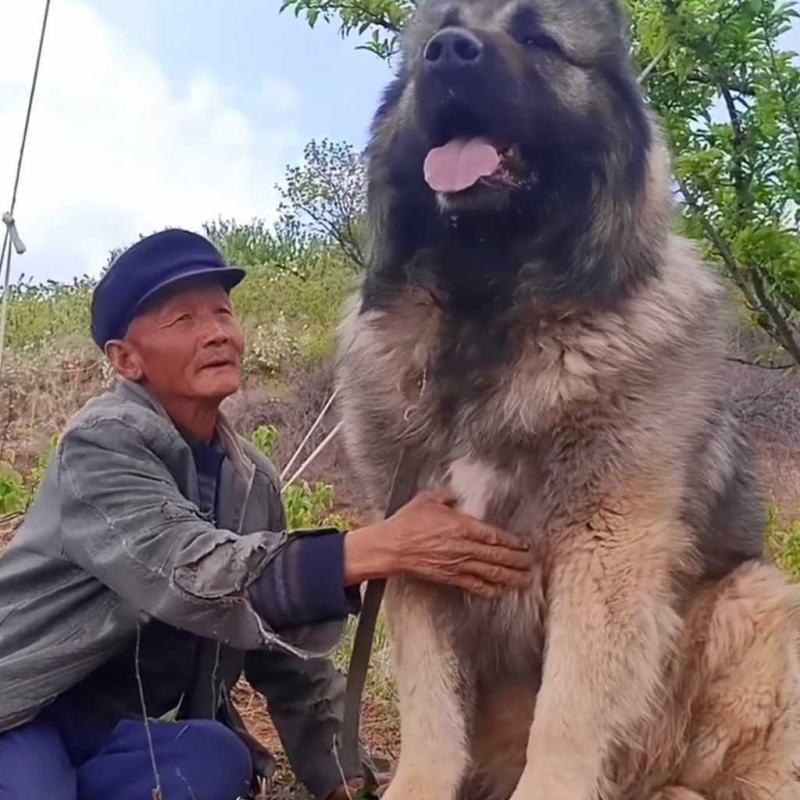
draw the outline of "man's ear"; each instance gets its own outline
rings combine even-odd
[[[128,341],[124,339],[114,339],[107,342],[104,349],[105,353],[116,373],[121,376],[135,382],[140,381],[144,376],[141,360],[136,348]]]

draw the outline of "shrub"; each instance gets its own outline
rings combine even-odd
[[[0,464],[0,514],[6,514],[16,512],[23,510],[26,504],[26,496],[24,486],[23,476],[10,464],[4,462]]]
[[[274,425],[269,424],[265,424],[257,427],[251,434],[251,441],[264,456],[270,457],[272,453],[273,449],[279,438],[280,434],[278,430]]]
[[[768,511],[767,531],[766,536],[767,547],[778,565],[796,579],[800,579],[800,518],[787,523],[782,521],[777,508],[774,504],[770,504]]]
[[[283,489],[283,500],[289,530],[330,526],[345,529],[348,525],[347,521],[340,515],[332,513],[333,501],[333,488],[330,484],[320,483],[310,484],[304,482],[287,486]]]

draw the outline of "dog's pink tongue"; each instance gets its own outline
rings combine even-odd
[[[495,172],[500,164],[500,156],[495,148],[485,140],[480,138],[473,138],[468,140],[460,139],[453,140],[442,146],[432,149],[428,154],[424,163],[424,177],[429,186],[436,192],[451,193],[462,191],[474,185],[480,178],[488,176]]]

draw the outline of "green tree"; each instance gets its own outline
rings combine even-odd
[[[297,17],[303,15],[312,29],[320,19],[328,23],[337,22],[343,37],[353,34],[369,37],[365,43],[358,45],[358,48],[370,51],[383,58],[389,58],[396,53],[398,36],[406,19],[418,4],[418,0],[283,0],[281,11],[291,9]]]
[[[365,175],[362,157],[348,144],[324,139],[320,141],[313,140],[305,146],[303,161],[299,166],[289,166],[286,171],[285,183],[281,190],[282,199],[279,208],[279,229],[301,229],[307,236],[336,244],[350,261],[357,267],[364,266],[364,256],[361,227],[365,208]]]
[[[796,365],[800,361],[800,71],[793,61],[795,54],[782,49],[779,41],[799,15],[792,0],[628,0],[634,60],[638,64],[649,101],[662,120],[673,152],[684,232],[699,240],[706,254],[739,289],[753,320],[764,329]],[[386,59],[396,53],[398,35],[416,0],[285,0],[283,6],[314,25],[319,19],[338,24],[342,35],[357,34],[367,38],[363,47]]]
[[[672,146],[686,232],[703,242],[707,254],[739,288],[756,322],[789,354],[795,363],[800,363],[800,81],[800,70],[791,62],[794,54],[781,50],[778,42],[798,16],[793,3],[768,0],[666,0],[657,4],[649,0],[630,0],[638,65],[654,64],[646,81],[647,96],[663,122]]]

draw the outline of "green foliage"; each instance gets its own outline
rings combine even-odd
[[[741,290],[754,321],[765,330],[800,364],[800,70],[791,62],[794,54],[780,50],[778,41],[798,17],[794,2],[770,0],[688,0],[653,3],[648,0],[629,0],[638,65],[653,65],[645,85],[649,100],[662,120],[671,142],[682,197],[685,231],[703,241],[706,253]]]
[[[34,466],[23,475],[14,465],[4,462],[0,463],[0,515],[18,512],[25,512],[30,505],[60,441],[60,434],[54,434],[50,439],[48,445],[37,457]]]
[[[21,511],[25,508],[26,502],[26,494],[24,486],[23,476],[10,464],[4,462],[0,464],[0,514],[6,514]]]
[[[331,354],[333,345],[332,333],[340,317],[344,300],[355,287],[356,277],[339,250],[327,248],[302,269],[302,274],[277,274],[269,268],[254,267],[249,270],[247,278],[232,294],[235,309],[243,324],[248,341],[245,369],[252,373],[276,374],[298,361],[315,360]]]
[[[778,510],[772,503],[768,509],[768,517],[766,539],[767,547],[778,565],[785,570],[796,579],[800,580],[800,517],[788,523],[781,520]]]
[[[397,36],[406,18],[417,4],[417,0],[326,0],[283,0],[281,11],[291,9],[296,16],[303,15],[312,28],[321,19],[326,22],[338,22],[343,37],[353,34],[368,37],[366,42],[357,47],[372,52],[382,58],[389,58],[397,51]]]
[[[289,530],[331,526],[344,530],[347,526],[347,521],[340,515],[332,513],[334,494],[331,484],[321,483],[308,484],[306,481],[286,486],[283,490],[282,496]]]
[[[257,427],[251,434],[251,441],[262,454],[269,458],[280,436],[279,430],[276,426],[269,424],[264,424]]]
[[[279,207],[279,229],[297,237],[301,231],[305,236],[338,245],[345,257],[356,267],[363,267],[365,263],[362,235],[362,220],[365,209],[365,175],[363,161],[350,144],[324,139],[318,142],[313,140],[306,145],[302,165],[287,168],[285,186],[281,189],[282,201]]]
[[[300,361],[315,360],[330,354],[333,344],[331,334],[340,316],[343,301],[354,288],[357,279],[351,264],[336,246],[315,242],[306,248],[301,260],[283,268],[270,259],[261,264],[257,259],[258,249],[254,243],[247,258],[231,258],[236,263],[245,264],[248,270],[247,278],[232,294],[235,307],[248,339],[249,346],[244,365],[247,372],[274,375]],[[86,278],[67,284],[47,283],[39,285],[20,283],[13,287],[9,305],[7,346],[16,353],[29,350],[33,353],[51,349],[56,342],[63,351],[76,351],[89,344],[89,308],[93,281]],[[219,238],[223,250],[241,253],[247,249],[243,242],[256,243],[264,226],[262,222],[256,220],[251,226],[232,223],[212,223],[208,226]],[[92,347],[90,352],[100,354]]]
[[[90,297],[94,282],[86,276],[76,279],[69,283],[59,283],[51,280],[41,284],[35,284],[21,276],[18,282],[10,287],[9,307],[6,340],[8,346],[15,347],[50,345],[54,342],[63,343],[66,338],[74,337],[82,340],[88,336]]]
[[[278,208],[278,218],[273,227],[256,218],[245,224],[223,219],[204,224],[205,233],[220,249],[228,262],[247,268],[257,267],[277,272],[286,271],[301,276],[336,244],[352,266],[361,267],[364,262],[361,234],[361,221],[365,208],[365,178],[362,160],[350,144],[323,139],[319,141],[312,140],[305,146],[302,164],[287,167],[283,185],[278,187],[281,198]]]
[[[800,363],[800,104],[800,71],[792,60],[795,54],[781,50],[779,41],[798,17],[794,0],[626,0],[631,16],[634,59],[646,75],[644,86],[650,102],[663,121],[676,162],[685,232],[701,241],[704,251],[741,290],[752,320],[763,328],[796,362]],[[282,8],[304,17],[312,27],[319,19],[338,24],[342,36],[353,34],[372,37],[365,48],[386,59],[396,51],[398,33],[417,3],[412,0],[284,0]]]
[[[246,269],[257,268],[268,271],[297,273],[309,255],[309,247],[307,239],[302,233],[289,227],[269,227],[264,220],[254,219],[247,223],[239,223],[234,220],[221,218],[215,221],[205,223],[203,227],[206,235],[218,248],[227,262]]]

